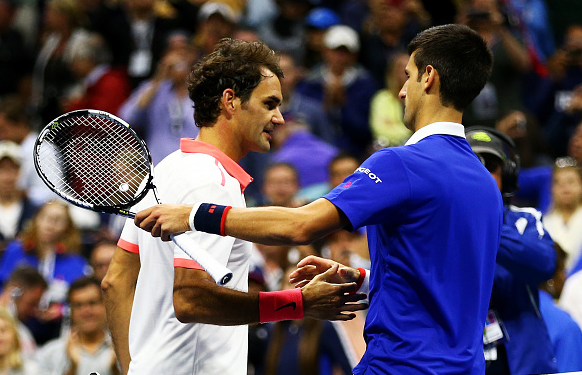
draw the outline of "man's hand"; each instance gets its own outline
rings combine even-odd
[[[316,256],[309,256],[301,260],[297,265],[298,269],[293,272],[289,275],[290,282],[298,287],[303,287],[318,275],[324,273],[334,266],[338,265],[338,270],[328,281],[338,284],[351,283],[355,283],[358,281],[360,274],[359,270],[345,266],[332,260],[318,257]]]
[[[171,241],[170,235],[182,233],[191,230],[189,223],[189,216],[192,209],[192,205],[179,205],[161,204],[143,210],[137,213],[134,220],[135,225],[146,231],[151,232],[152,236],[159,237],[164,241]]]
[[[367,309],[369,304],[356,302],[366,299],[366,294],[348,294],[357,291],[357,286],[355,282],[337,284],[330,281],[342,278],[338,275],[339,265],[337,262],[325,272],[316,276],[302,288],[304,313],[304,317],[326,320],[352,320],[356,315],[352,312]]]

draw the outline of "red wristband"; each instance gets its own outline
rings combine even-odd
[[[261,323],[285,320],[289,320],[302,319],[304,315],[303,306],[303,300],[301,288],[295,288],[287,290],[268,292],[259,292],[259,305],[260,321]]]
[[[358,268],[358,270],[360,273],[360,275],[357,282],[357,289],[358,291],[361,287],[364,281],[366,274],[366,270],[363,268]]]

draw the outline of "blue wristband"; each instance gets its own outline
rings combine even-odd
[[[196,230],[208,233],[225,236],[224,224],[227,212],[233,207],[229,206],[225,206],[207,203],[201,203],[194,217],[194,225]]]

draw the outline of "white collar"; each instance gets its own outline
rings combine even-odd
[[[414,144],[427,137],[433,135],[438,134],[455,136],[465,138],[464,126],[462,124],[451,122],[436,122],[425,126],[416,131],[409,139],[404,145],[409,145]]]

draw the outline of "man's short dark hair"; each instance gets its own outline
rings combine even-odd
[[[74,292],[85,288],[91,286],[95,286],[100,292],[101,288],[101,284],[99,280],[92,276],[87,276],[76,280],[70,286],[67,295],[67,301],[70,305],[71,296]],[[98,294],[101,296],[101,293]]]
[[[408,47],[409,54],[416,52],[414,62],[419,71],[418,82],[428,65],[433,66],[439,74],[440,80],[440,98],[443,105],[452,106],[457,110],[461,111],[465,109],[481,91],[490,77],[493,60],[492,54],[483,38],[476,32],[465,25],[455,24],[450,24],[430,28],[418,34],[410,43]]]
[[[279,59],[275,52],[262,42],[248,42],[240,40],[225,38],[220,41],[213,52],[205,57],[195,66],[188,79],[189,98],[194,102],[194,118],[197,126],[201,127],[214,125],[220,113],[220,101],[224,90],[229,88],[234,90],[236,96],[244,103],[248,101],[253,90],[257,87],[264,77],[262,73],[263,68],[268,69],[280,79],[284,76],[278,63]]]
[[[20,266],[14,270],[5,284],[8,285],[18,287],[24,290],[37,287],[41,287],[45,290],[48,286],[46,281],[39,271],[29,266]]]

